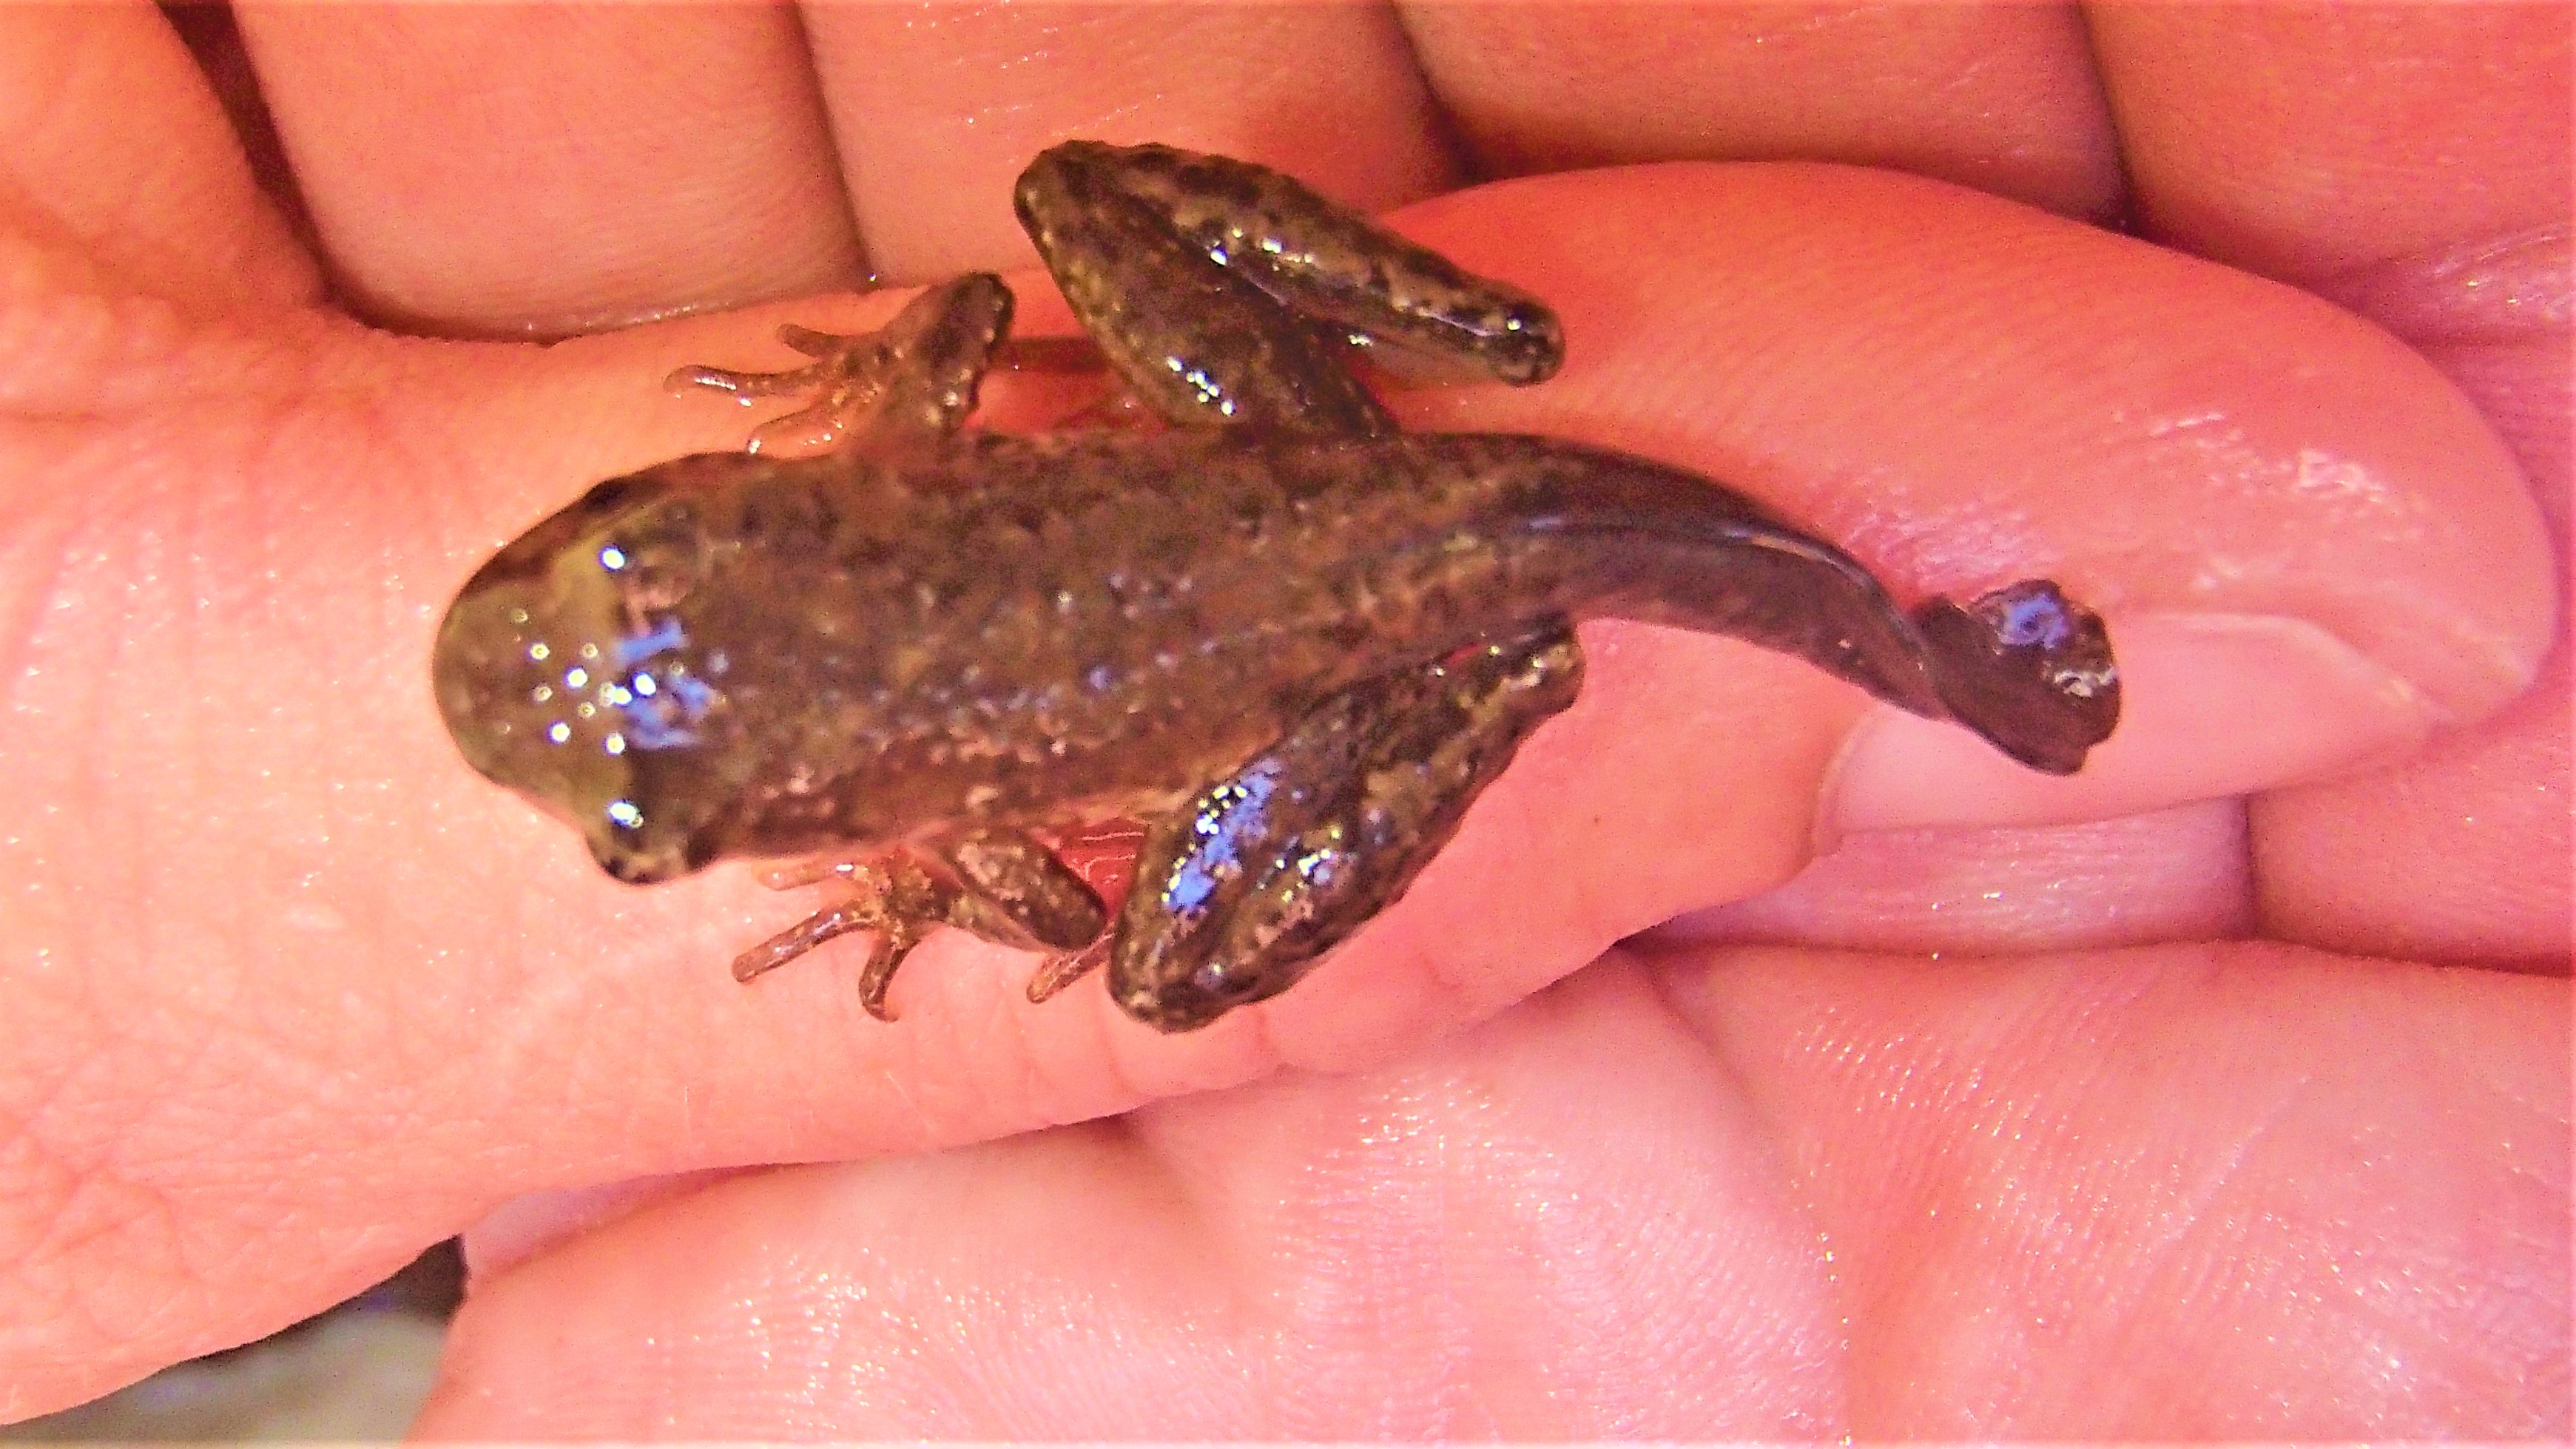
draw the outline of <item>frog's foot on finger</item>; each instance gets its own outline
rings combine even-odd
[[[790,324],[779,328],[779,340],[820,360],[802,368],[764,373],[694,365],[675,370],[665,379],[665,389],[681,396],[698,387],[725,392],[747,407],[770,397],[813,397],[811,404],[762,424],[747,441],[746,452],[798,452],[799,447],[828,448],[864,424],[882,399],[872,335],[846,337],[813,332]],[[830,353],[816,354],[808,344],[819,340],[838,344]]]
[[[1105,928],[1097,939],[1078,950],[1050,955],[1031,978],[1027,987],[1027,999],[1032,1003],[1042,1003],[1104,964],[1115,936]]]
[[[882,923],[871,902],[847,901],[820,910],[736,956],[731,969],[735,980],[746,983],[796,959],[820,945],[843,934],[872,928]]]
[[[2090,747],[2108,737],[2118,722],[2121,686],[2106,628],[2097,614],[2066,597],[2053,580],[2024,580],[1982,595],[1963,607],[1936,596],[1913,611],[1913,622],[1926,644],[1933,683],[1951,714],[2022,764],[2044,772],[2069,775],[2080,768]]]
[[[1009,948],[1055,952],[1038,974],[1046,990],[1032,986],[1032,1000],[1042,1000],[1106,957],[1108,914],[1094,891],[1043,842],[1019,830],[980,827],[857,857],[822,856],[769,869],[760,878],[774,890],[837,884],[843,898],[738,956],[733,968],[737,980],[749,981],[844,933],[874,929],[879,935],[859,978],[860,1003],[879,1020],[893,1020],[885,1004],[891,980],[906,955],[936,926],[948,925]]]
[[[778,329],[780,342],[816,360],[805,367],[767,374],[693,365],[670,373],[665,386],[676,394],[703,387],[726,392],[746,405],[779,395],[812,397],[809,405],[759,426],[746,446],[749,452],[818,451],[855,441],[928,439],[954,432],[974,409],[980,380],[1007,334],[1014,299],[999,277],[975,272],[924,291],[876,333],[835,334],[788,324]]]

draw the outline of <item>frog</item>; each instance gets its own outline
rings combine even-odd
[[[1906,607],[1852,555],[1709,477],[1652,459],[1545,435],[1401,431],[1369,382],[1542,384],[1563,365],[1562,323],[1536,295],[1474,273],[1274,168],[1165,145],[1070,140],[1042,151],[1016,180],[1013,208],[1089,340],[1012,339],[1013,293],[997,274],[972,272],[924,290],[874,333],[780,332],[810,363],[774,374],[685,367],[673,386],[807,401],[735,451],[691,454],[603,481],[498,550],[461,588],[438,630],[430,673],[438,709],[467,764],[575,828],[608,875],[650,885],[730,860],[769,861],[768,884],[828,891],[810,916],[740,954],[733,975],[749,982],[847,932],[873,932],[856,994],[878,1019],[906,955],[940,927],[1043,956],[1027,995],[1040,1002],[1097,969],[1124,1015],[1161,1032],[1190,1032],[1290,988],[1402,897],[1533,733],[1582,693],[1581,622],[1612,617],[1732,636],[1798,657],[1904,710],[1963,726],[2029,769],[2071,774],[2118,722],[2121,681],[2103,620],[2044,577]],[[1007,433],[970,426],[988,372],[1046,356],[1050,343],[1079,349],[1152,424]],[[1060,849],[1071,831],[1117,818],[1143,823],[1131,888],[1114,911]],[[823,445],[792,457],[767,443],[783,426]]]

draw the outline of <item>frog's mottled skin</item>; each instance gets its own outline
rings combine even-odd
[[[932,923],[956,924],[1017,945],[1078,953],[1104,926],[1098,902],[1026,832],[1128,814],[1150,823],[1136,888],[1105,941],[1114,995],[1139,1020],[1177,1031],[1279,990],[1401,892],[1534,725],[1573,700],[1582,669],[1571,622],[1605,614],[1730,633],[1802,656],[1910,710],[1960,720],[2035,768],[2070,772],[2116,719],[2117,681],[2100,624],[2043,583],[2016,584],[1963,611],[1937,599],[1909,618],[1853,560],[1704,478],[1643,460],[1533,436],[1397,434],[1338,359],[1346,332],[1464,357],[1509,380],[1543,378],[1558,356],[1554,319],[1533,301],[1401,244],[1269,171],[1168,150],[1073,143],[1042,158],[1020,185],[1021,211],[1112,363],[1176,427],[1164,432],[1012,437],[955,432],[1009,312],[998,280],[974,276],[928,295],[876,339],[805,338],[826,361],[801,374],[863,438],[822,457],[699,454],[604,483],[509,546],[468,583],[442,629],[434,674],[450,728],[476,768],[572,819],[609,871],[634,882],[666,879],[722,858],[855,851],[851,899],[744,958],[747,976],[846,929],[881,930],[863,988],[873,1010],[902,951]],[[1246,277],[1245,252],[1296,261],[1303,275]],[[1282,320],[1277,292],[1330,324]],[[700,380],[773,391],[761,380],[705,373]],[[1097,951],[1047,974],[1050,990]]]

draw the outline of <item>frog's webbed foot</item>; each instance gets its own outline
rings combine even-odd
[[[977,829],[856,859],[824,858],[767,872],[763,882],[778,890],[838,881],[846,896],[738,956],[732,968],[737,981],[749,981],[842,934],[869,929],[879,933],[858,980],[861,1005],[874,1017],[891,1021],[885,1002],[894,975],[905,957],[935,926],[950,925],[1015,949],[1053,952],[1048,969],[1094,945],[1105,931],[1106,911],[1094,891],[1041,842],[1018,832]]]
[[[2097,614],[2067,599],[2052,580],[2024,580],[1982,595],[1963,607],[1939,596],[1915,608],[1911,620],[1923,639],[1932,681],[1951,715],[2017,761],[2048,774],[2072,774],[2082,766],[2090,747],[2108,736],[2118,721],[2121,699],[2120,681],[2105,626]]]
[[[1575,700],[1582,673],[1582,656],[1567,622],[1551,618],[1521,636],[1359,682],[1323,700],[1277,743],[1149,829],[1110,955],[1110,991],[1129,1016],[1172,1033],[1202,1027],[1235,1007],[1276,994],[1298,980],[1324,953],[1396,900],[1456,831],[1473,799],[1501,772],[1534,727]]]
[[[853,438],[928,439],[954,432],[974,409],[979,383],[1007,333],[1014,300],[1004,283],[992,274],[969,274],[923,292],[875,333],[845,335],[786,325],[777,334],[783,343],[816,360],[806,367],[769,374],[696,366],[680,368],[665,381],[674,393],[705,387],[729,393],[747,406],[767,397],[811,396],[809,405],[761,425],[750,440],[747,451],[820,450]]]

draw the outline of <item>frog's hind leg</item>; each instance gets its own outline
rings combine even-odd
[[[1455,832],[1475,798],[1498,776],[1536,725],[1574,702],[1583,661],[1569,623],[1551,618],[1520,635],[1354,684],[1317,705],[1283,739],[1149,829],[1110,953],[1110,992],[1128,1014],[1163,1031],[1190,1030],[1293,984],[1327,951],[1397,899]]]
[[[2048,773],[2070,774],[2081,768],[2090,749],[2113,733],[2121,709],[2121,683],[2105,625],[2097,614],[2068,599],[2052,580],[2034,579],[2012,584],[1960,605],[1937,595],[1916,608],[1910,617],[1921,638],[1931,678],[1950,714],[2023,765]]]
[[[828,448],[849,439],[928,439],[954,432],[975,408],[978,386],[1008,331],[1014,298],[998,276],[977,273],[925,290],[877,332],[848,336],[788,325],[778,331],[781,342],[816,360],[806,367],[774,373],[745,372],[699,366],[680,368],[665,381],[673,392],[706,387],[731,394],[747,406],[765,397],[810,396],[808,405],[762,425],[749,442],[748,452]]]
[[[1169,214],[1125,184],[1124,151],[1091,143],[1068,143],[1043,152],[1020,177],[1014,195],[1019,217],[1076,316],[1135,396],[1174,425],[1371,436],[1394,432],[1392,420],[1346,365],[1340,340],[1284,306],[1247,274],[1217,262],[1206,248],[1176,229]]]
[[[858,981],[861,1005],[880,1021],[893,1019],[885,1004],[894,974],[914,946],[935,926],[950,925],[1014,949],[1047,951],[1056,959],[1081,953],[1103,936],[1107,914],[1096,893],[1043,843],[1021,832],[980,828],[850,861],[828,857],[769,872],[763,882],[781,890],[836,881],[845,887],[846,896],[745,952],[733,963],[736,979],[747,982],[840,935],[869,929],[879,933]]]
[[[1128,229],[1104,218],[1130,211],[1179,242],[1199,270],[1237,276],[1272,303],[1300,315],[1327,342],[1347,341],[1403,376],[1434,381],[1480,376],[1520,386],[1542,381],[1558,370],[1563,354],[1561,327],[1551,309],[1519,288],[1468,272],[1273,168],[1162,145],[1114,146],[1094,141],[1069,141],[1043,152],[1021,176],[1015,195],[1021,218],[1080,314],[1085,304],[1075,293],[1094,270],[1095,237]],[[1134,252],[1137,243],[1119,234],[1117,252]]]
[[[1015,948],[1047,952],[1048,959],[1032,979],[1028,992],[1031,1001],[1043,1001],[1104,956],[1109,922],[1106,908],[1096,891],[1047,844],[1023,832],[987,829],[968,832],[939,841],[936,847],[962,887],[948,920],[984,938]]]

